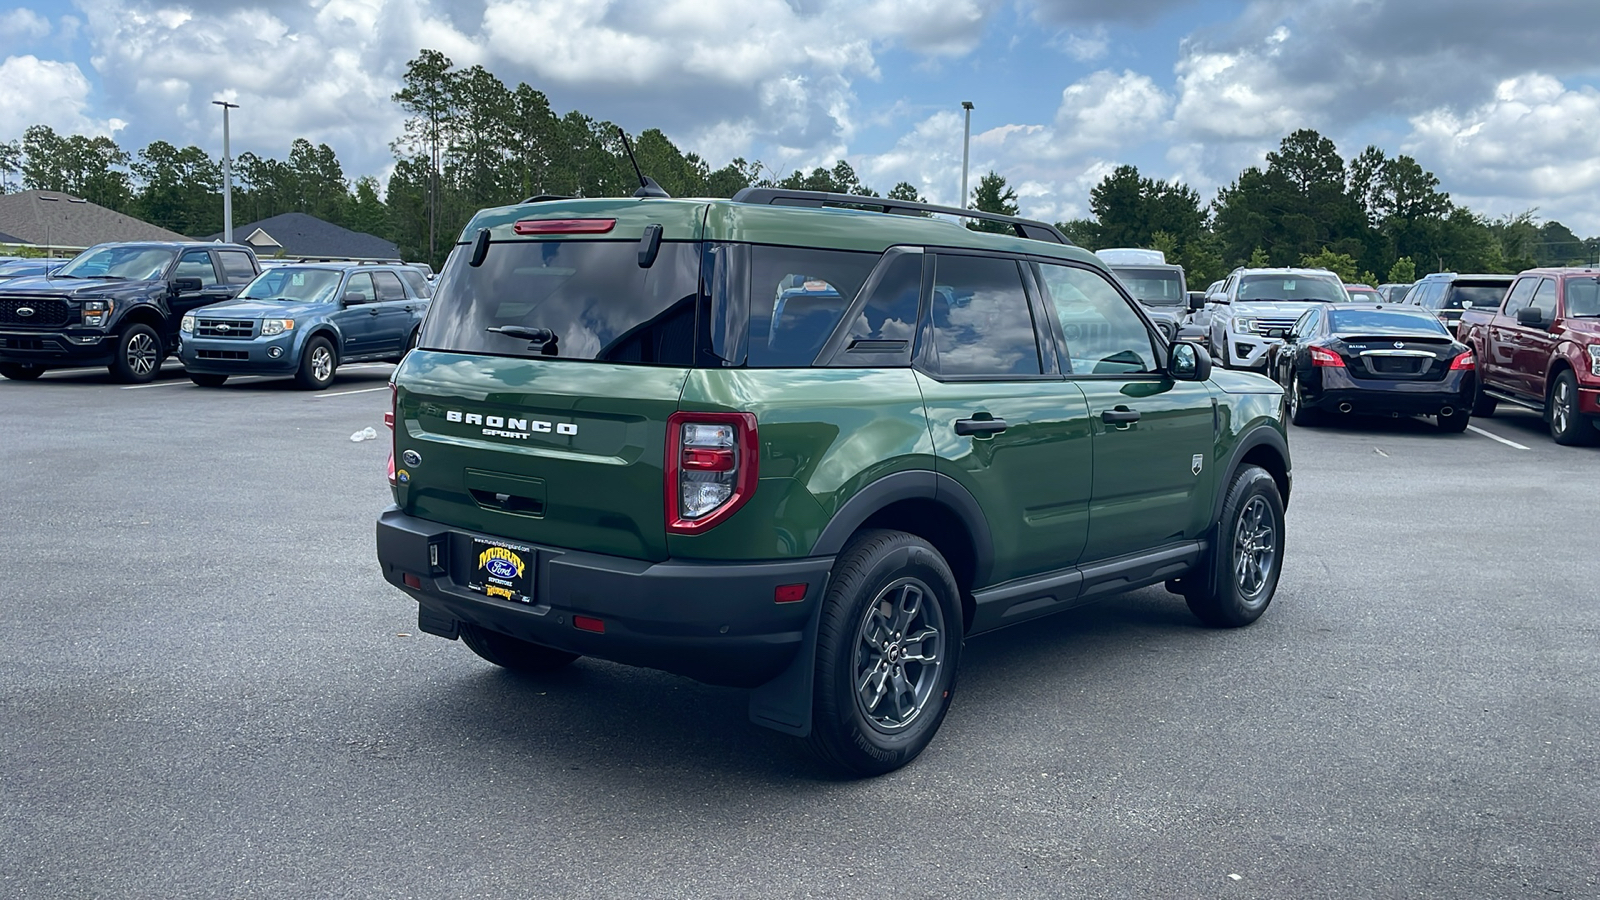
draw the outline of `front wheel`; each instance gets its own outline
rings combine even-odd
[[[216,374],[196,373],[192,372],[188,374],[190,379],[196,385],[204,387],[219,387],[226,383],[229,376],[220,374]]]
[[[1281,571],[1285,535],[1283,503],[1275,481],[1267,471],[1254,465],[1243,467],[1233,476],[1216,530],[1216,539],[1201,567],[1181,580],[1187,605],[1197,618],[1210,627],[1239,627],[1251,624],[1263,614],[1273,598]]]
[[[36,380],[42,376],[47,369],[43,367],[27,364],[6,363],[0,365],[0,375],[8,379],[22,381],[29,381]]]
[[[312,390],[323,390],[331,384],[337,367],[337,358],[331,342],[327,338],[319,336],[311,339],[304,349],[300,365],[295,377],[296,384],[303,389]]]
[[[962,644],[963,623],[957,586],[947,562],[930,544],[918,537],[898,531],[872,530],[857,536],[837,560],[825,599],[818,631],[811,747],[828,763],[855,776],[874,776],[895,770],[914,760],[934,737],[951,703]]]
[[[144,383],[152,381],[157,375],[161,362],[165,356],[160,340],[154,329],[142,324],[134,324],[127,327],[119,337],[113,361],[109,367],[111,374],[119,381],[131,383]]]
[[[1551,390],[1547,404],[1546,416],[1552,438],[1558,444],[1569,446],[1581,446],[1593,443],[1597,433],[1588,418],[1580,412],[1578,391],[1575,377],[1570,370],[1561,372],[1557,377]]]
[[[578,659],[579,655],[537,644],[467,623],[461,623],[460,635],[464,643],[475,653],[488,662],[506,669],[526,674],[544,674],[560,670]]]

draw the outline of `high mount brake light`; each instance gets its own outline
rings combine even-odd
[[[595,219],[531,219],[517,221],[514,226],[514,232],[519,235],[560,234],[600,234],[609,233],[615,226],[616,220],[611,218]]]
[[[1469,350],[1460,354],[1454,359],[1449,367],[1451,371],[1457,371],[1462,370],[1475,371],[1475,359],[1473,351]]]
[[[757,487],[759,446],[756,417],[749,413],[705,413],[679,412],[669,416],[667,426],[665,472],[666,526],[669,533],[684,534],[701,533],[731,516],[749,500]]]
[[[1313,367],[1346,367],[1343,360],[1336,352],[1319,347],[1310,347],[1309,351]]]

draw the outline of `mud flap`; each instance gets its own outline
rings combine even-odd
[[[776,677],[752,690],[749,699],[749,717],[752,723],[797,737],[808,737],[812,727],[812,718],[817,637],[822,609],[829,585],[825,581],[819,594],[819,599],[807,622],[799,648],[789,666]]]

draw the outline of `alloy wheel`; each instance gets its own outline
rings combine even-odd
[[[125,352],[125,357],[129,370],[139,378],[152,373],[158,363],[158,351],[154,339],[148,334],[142,332],[133,335],[129,340]]]
[[[1274,517],[1265,499],[1256,495],[1240,510],[1235,529],[1234,570],[1239,592],[1247,602],[1254,603],[1260,598],[1268,582],[1277,558],[1277,537]]]
[[[1571,400],[1568,383],[1564,379],[1556,384],[1551,410],[1552,424],[1557,434],[1565,434],[1569,427],[1571,413],[1569,407]]]
[[[312,351],[311,364],[313,376],[319,383],[331,379],[333,367],[333,359],[331,351],[327,347],[319,346]]]
[[[854,693],[858,710],[876,730],[891,733],[906,729],[928,706],[945,660],[945,625],[941,605],[926,584],[915,578],[900,578],[883,589],[867,607],[858,626],[854,665]]]

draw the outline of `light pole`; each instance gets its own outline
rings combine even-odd
[[[224,115],[224,190],[223,194],[224,206],[224,242],[233,243],[232,203],[231,198],[231,155],[229,125],[229,110],[239,105],[220,100],[213,100],[212,104],[222,106]]]
[[[961,195],[960,206],[966,208],[968,201],[968,175],[971,117],[974,106],[971,101],[963,101],[961,104],[965,112],[965,128],[963,144],[963,155],[961,185]]]

